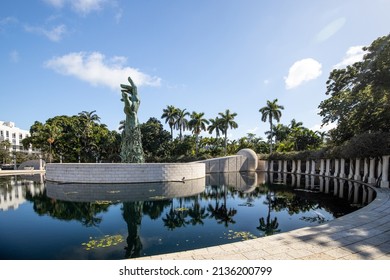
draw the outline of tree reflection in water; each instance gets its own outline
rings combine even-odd
[[[224,182],[218,181],[226,175],[216,175],[215,183],[207,185],[203,192],[193,193],[187,197],[151,199],[149,190],[145,198],[131,200],[132,193],[125,197],[120,197],[123,190],[115,186],[111,189],[117,191],[110,193],[116,200],[103,199],[96,200],[96,192],[88,196],[85,186],[76,187],[53,185],[52,194],[63,195],[48,197],[46,192],[32,195],[24,186],[23,197],[31,203],[33,211],[39,215],[25,215],[35,220],[27,224],[31,231],[39,231],[33,226],[42,224],[44,219],[38,220],[43,216],[52,216],[57,223],[51,223],[67,229],[66,224],[61,221],[78,221],[79,226],[72,223],[78,235],[71,238],[67,230],[59,231],[49,227],[45,228],[45,233],[55,237],[52,241],[38,235],[33,237],[45,243],[46,247],[56,246],[59,251],[63,245],[72,248],[79,246],[91,232],[91,227],[98,229],[101,234],[122,235],[126,229],[123,225],[123,219],[127,226],[126,247],[99,248],[93,251],[83,252],[84,256],[92,257],[110,256],[109,252],[116,256],[120,254],[120,258],[133,258],[141,256],[177,250],[176,244],[180,243],[181,249],[191,249],[189,242],[195,248],[217,245],[230,242],[220,238],[229,227],[229,232],[247,232],[257,237],[260,231],[264,237],[294,228],[294,223],[318,224],[358,209],[347,201],[353,199],[353,205],[357,203],[356,199],[363,198],[364,203],[370,202],[374,196],[369,189],[359,190],[347,182],[341,181],[336,183],[318,180],[312,187],[283,184],[274,185],[269,182],[256,182],[247,186],[243,184],[239,186],[233,184],[241,179],[239,174],[232,181],[224,178]],[[11,189],[8,182],[4,182],[4,186],[0,188],[0,192],[9,196]],[[86,202],[64,200],[82,197]],[[7,229],[7,222],[4,218],[2,222],[2,229]],[[57,258],[56,252],[43,258]],[[112,211],[117,211],[118,215],[106,215]],[[61,239],[61,245],[55,244],[56,240]],[[76,253],[67,258],[79,257]],[[165,197],[160,193],[154,197]],[[322,188],[327,194],[319,193]],[[20,258],[25,256],[21,251]],[[7,246],[4,241],[0,245]],[[181,191],[184,185],[179,185]],[[108,193],[103,188],[102,193]],[[293,182],[299,182],[298,178]]]

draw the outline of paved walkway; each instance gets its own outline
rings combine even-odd
[[[210,260],[232,259],[249,260],[261,259],[268,260],[289,260],[296,259],[303,260],[307,259],[314,260],[333,260],[337,259],[352,260],[358,259],[379,260],[390,260],[390,189],[377,189],[376,199],[367,206],[352,213],[319,226],[307,227],[288,232],[266,237],[228,244],[181,252],[139,258],[145,260],[201,260],[205,259]]]

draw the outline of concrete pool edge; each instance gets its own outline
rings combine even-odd
[[[192,250],[137,258],[139,260],[230,260],[234,259],[243,260],[336,260],[353,260],[357,259],[370,260],[390,260],[390,189],[373,188],[376,193],[376,198],[368,205],[358,210],[344,216],[320,225],[302,228],[287,232],[265,237],[238,242]]]

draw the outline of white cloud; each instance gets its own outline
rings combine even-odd
[[[90,13],[92,11],[100,10],[102,7],[103,2],[105,2],[105,0],[72,0],[71,3],[73,9],[77,12],[85,15],[86,14]]]
[[[103,5],[106,0],[43,0],[48,4],[57,8],[62,8],[67,4],[68,4],[78,13],[85,15],[93,11],[96,11],[101,9]]]
[[[46,62],[45,66],[63,75],[72,76],[96,86],[102,85],[107,86],[114,90],[118,90],[121,83],[127,83],[127,77],[130,76],[137,86],[160,86],[161,82],[161,79],[157,77],[153,77],[139,71],[138,69],[125,66],[126,58],[116,56],[108,60],[106,60],[104,55],[98,52],[88,53],[78,52],[80,53],[70,53],[60,57],[56,57]]]
[[[310,128],[313,131],[319,131],[324,132],[325,130],[325,132],[329,131],[329,130],[337,127],[337,124],[335,123],[330,123],[326,125],[317,124]]]
[[[285,81],[286,89],[291,89],[296,87],[304,83],[317,78],[322,74],[322,69],[321,71],[322,66],[319,62],[311,58],[308,58],[297,61],[290,67],[289,72],[287,77],[285,77]]]
[[[66,26],[62,24],[60,25],[55,27],[50,30],[46,29],[42,27],[39,27],[25,26],[25,30],[28,32],[29,32],[45,36],[46,37],[50,40],[56,42],[60,41],[61,40],[63,35],[67,32]]]
[[[346,18],[342,17],[331,22],[327,25],[318,33],[316,37],[317,41],[321,42],[325,41],[331,37],[335,34],[344,26],[346,22]]]
[[[363,46],[352,46],[347,50],[346,54],[341,62],[340,62],[333,67],[334,69],[338,69],[345,68],[346,66],[354,64],[356,62],[361,61],[366,53],[363,49],[362,50]]]

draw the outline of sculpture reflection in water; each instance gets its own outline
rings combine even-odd
[[[49,222],[45,228],[46,235],[34,236],[35,243],[40,243],[47,248],[44,256],[42,249],[33,252],[34,248],[25,248],[18,253],[20,258],[28,259],[25,254],[32,251],[36,258],[49,259],[64,258],[72,259],[87,258],[91,259],[128,258],[186,250],[228,243],[246,239],[270,235],[309,225],[317,225],[355,210],[373,200],[376,196],[371,188],[345,180],[312,176],[271,173],[217,173],[208,175],[205,179],[166,183],[102,185],[88,184],[59,184],[47,182],[44,191],[32,196],[27,188],[22,193],[26,203],[30,202],[34,211],[40,215],[22,215],[30,217],[25,230],[31,232],[38,231],[34,226],[42,226],[44,216],[51,216],[56,224],[53,228]],[[96,246],[87,252],[81,245],[95,231],[100,235],[92,238],[94,242],[120,235],[120,240],[108,248]],[[0,199],[12,192],[12,188],[7,180],[0,187]],[[10,226],[0,213],[0,219],[4,237]],[[77,225],[77,232],[72,228],[72,235],[68,235],[67,224]],[[15,253],[15,246],[8,245],[0,240],[0,247],[9,246]],[[57,237],[50,240],[44,237],[48,235]],[[58,231],[59,222],[65,230]],[[19,186],[18,180],[13,179],[14,185]],[[68,255],[57,255],[62,250]],[[66,223],[62,221],[78,221],[75,223]],[[20,239],[26,238],[22,233]]]

